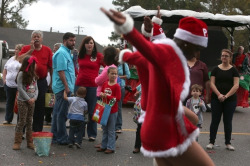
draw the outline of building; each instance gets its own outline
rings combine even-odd
[[[13,28],[8,28],[0,27],[0,40],[4,40],[7,41],[10,49],[14,49],[16,44],[24,44],[26,45],[30,43],[31,38],[31,34],[33,30],[28,30]],[[43,31],[44,38],[43,43],[43,44],[53,49],[54,44],[57,43],[62,43],[63,34],[65,33],[49,32]],[[84,37],[86,37],[86,35],[77,35],[76,33],[76,44],[75,48],[79,49],[81,43]],[[103,51],[103,46],[96,42],[98,51],[101,52]]]

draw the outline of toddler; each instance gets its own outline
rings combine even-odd
[[[69,103],[69,110],[67,118],[71,120],[69,122],[70,124],[69,135],[68,139],[69,143],[69,148],[72,148],[74,144],[78,149],[81,148],[82,141],[85,124],[85,120],[84,113],[85,115],[88,109],[87,103],[84,98],[86,95],[87,91],[85,87],[79,87],[76,92],[77,97],[67,97],[67,94],[65,90],[64,93],[64,99],[68,101]]]

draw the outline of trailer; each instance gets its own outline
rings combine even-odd
[[[208,69],[211,70],[215,66],[221,63],[220,58],[220,54],[221,50],[228,47],[228,39],[230,41],[230,48],[233,53],[234,45],[234,34],[235,30],[249,29],[248,46],[248,51],[250,54],[250,16],[238,15],[232,15],[214,14],[206,12],[197,12],[189,10],[167,10],[161,9],[160,14],[161,12],[161,18],[163,21],[162,27],[167,37],[172,38],[178,25],[180,19],[184,17],[191,16],[203,20],[207,24],[209,37],[208,40],[208,47],[202,50],[201,53],[200,60],[207,64]],[[139,6],[133,6],[128,9],[122,12],[130,15],[134,19],[135,23],[135,26],[139,31],[145,16],[153,17],[157,14],[157,10],[146,10]],[[238,101],[238,106],[249,107],[248,100],[249,82],[247,86],[245,78],[248,78],[249,74],[246,76],[241,77],[240,82],[240,87],[237,93]],[[222,28],[225,28],[230,34],[230,39],[227,38],[225,34],[223,33]]]

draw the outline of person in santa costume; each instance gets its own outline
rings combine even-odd
[[[186,165],[188,161],[192,165],[200,165],[204,166],[209,165],[214,165],[212,161],[202,147],[195,142],[195,138],[199,135],[199,129],[188,120],[184,113],[184,108],[181,102],[188,96],[190,82],[189,77],[189,73],[186,60],[199,52],[201,48],[206,47],[208,40],[207,27],[205,23],[192,17],[187,17],[180,20],[179,27],[176,31],[174,40],[168,39],[156,40],[152,43],[144,38],[134,27],[133,19],[129,16],[113,10],[108,11],[103,8],[100,9],[115,23],[115,28],[116,32],[123,34],[125,39],[135,46],[138,51],[134,53],[123,51],[118,58],[123,61],[123,56],[130,54],[135,56],[139,54],[145,58],[148,68],[148,89],[146,89],[147,96],[147,101],[145,118],[141,130],[141,135],[142,145],[141,150],[144,155],[150,157],[155,157],[158,165]]]

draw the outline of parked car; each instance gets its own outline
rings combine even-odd
[[[4,67],[5,64],[9,58],[9,50],[8,43],[6,41],[2,40],[0,40],[0,101],[5,100],[6,100],[6,96],[4,91],[4,87],[2,86],[4,86],[2,76],[2,74]]]

